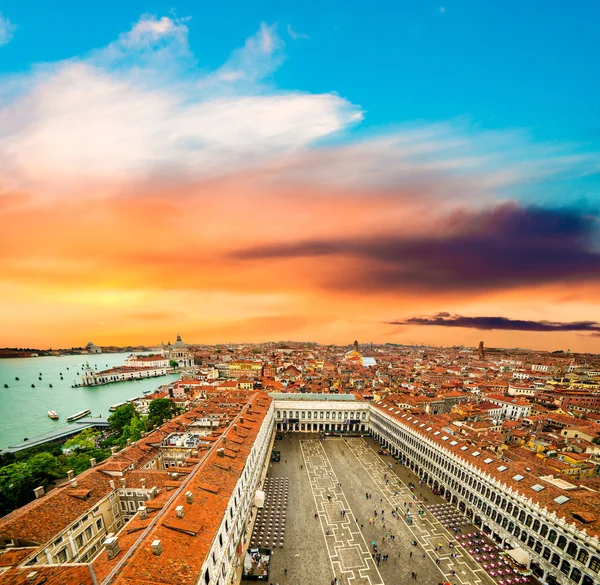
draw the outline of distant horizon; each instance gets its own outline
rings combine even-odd
[[[277,341],[258,341],[254,342],[242,341],[236,341],[213,343],[199,343],[191,341],[183,341],[189,346],[202,346],[211,347],[235,345],[257,345],[278,344],[315,345],[321,347],[333,346],[343,348],[352,346],[354,342],[342,344],[338,343],[322,343],[314,341],[279,340]],[[358,342],[359,348],[371,345],[379,347],[386,346],[414,348],[419,347],[435,349],[457,349],[461,348],[477,350],[479,343],[472,345],[457,344],[447,345],[440,345],[420,343],[380,342]],[[573,352],[569,349],[565,350],[559,348],[552,350],[517,347],[506,347],[488,346],[484,345],[484,351],[488,352],[499,351],[506,351],[559,354],[570,355],[599,355],[593,352]],[[61,351],[84,350],[86,345],[78,346],[52,347],[10,346],[0,347],[0,351]],[[112,347],[120,349],[144,347],[149,349],[156,349],[161,342],[153,344],[144,343],[112,344],[93,344],[99,347]],[[103,355],[101,354],[87,354],[91,355]]]

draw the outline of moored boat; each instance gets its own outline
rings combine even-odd
[[[48,417],[54,420],[57,420],[59,417],[58,413],[56,411],[50,410],[48,412]]]
[[[91,409],[87,409],[79,412],[75,414],[68,417],[66,421],[71,422],[87,416],[91,413]]]
[[[109,411],[112,412],[116,411],[119,407],[120,407],[127,404],[127,402],[120,402],[109,407]]]

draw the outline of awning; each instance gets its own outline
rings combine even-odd
[[[527,552],[522,549],[522,548],[518,547],[508,551],[507,550],[507,554],[511,556],[518,564],[529,568],[530,564],[530,558]]]

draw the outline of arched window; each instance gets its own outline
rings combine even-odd
[[[589,553],[584,549],[583,548],[579,550],[579,553],[577,559],[580,562],[584,564],[586,563],[589,557]]]
[[[525,511],[521,510],[521,511],[519,515],[519,520],[520,522],[524,522],[526,514],[525,515]]]
[[[540,530],[540,534],[543,538],[544,537],[548,534],[548,526],[544,524],[541,528]]]
[[[543,551],[542,556],[544,559],[548,560],[550,559],[551,553],[550,549],[547,547],[545,547]]]
[[[556,567],[558,567],[560,563],[561,558],[560,557],[557,553],[554,553],[551,559],[551,564]]]
[[[577,554],[577,546],[574,542],[570,542],[567,548],[567,554],[572,557],[575,558]]]
[[[580,570],[576,567],[572,570],[570,577],[570,579],[576,583],[578,583],[581,579],[582,574]]]
[[[530,527],[532,525],[533,519],[531,515],[528,515],[525,522],[526,526]]]
[[[548,536],[548,540],[552,543],[554,543],[555,542],[557,538],[557,534],[556,531],[552,530],[551,530]]]
[[[557,545],[557,547],[561,549],[562,550],[564,550],[567,544],[566,536],[562,535],[558,538]]]
[[[540,521],[536,519],[533,523],[532,528],[535,532],[539,532],[540,525],[541,525]]]
[[[591,570],[597,573],[600,569],[600,559],[598,559],[598,557],[593,556],[590,561],[589,566],[590,570]]]

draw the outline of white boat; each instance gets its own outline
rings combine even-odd
[[[109,411],[112,412],[116,411],[118,408],[128,403],[126,402],[120,402],[109,407]]]
[[[68,417],[66,421],[71,422],[87,416],[91,413],[91,409],[87,409],[79,412],[75,414]]]
[[[57,420],[59,417],[58,413],[56,411],[50,410],[48,412],[48,417],[54,420]]]

